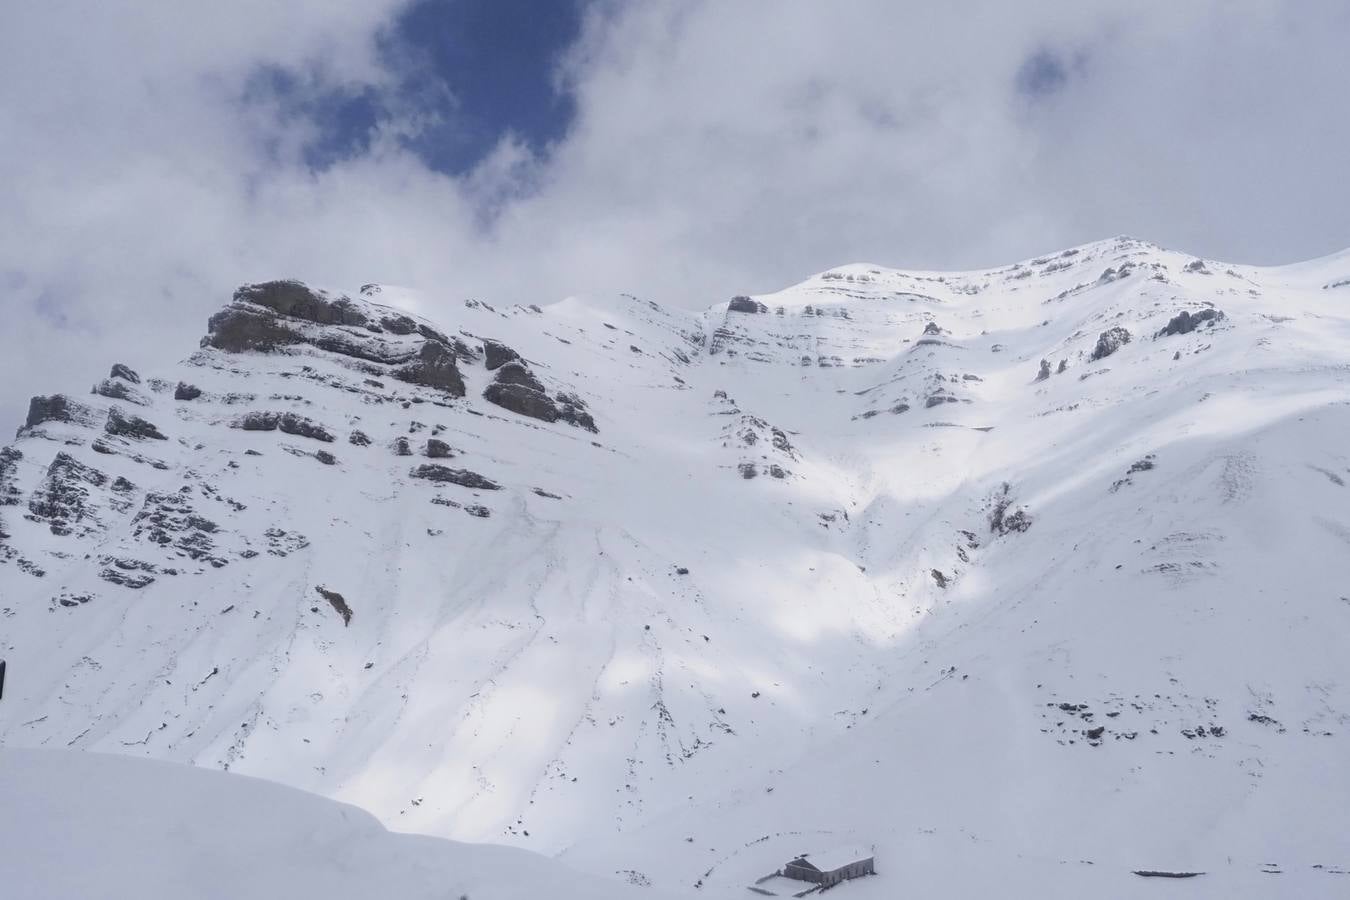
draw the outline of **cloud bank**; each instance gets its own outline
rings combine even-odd
[[[289,275],[349,289],[369,280],[416,285],[456,303],[467,295],[541,304],[573,294],[629,291],[669,304],[700,307],[734,293],[768,291],[830,266],[854,260],[925,269],[992,265],[1123,232],[1216,258],[1267,264],[1302,259],[1350,247],[1350,180],[1344,177],[1350,10],[1341,0],[1193,0],[984,2],[592,0],[580,37],[556,65],[555,82],[575,114],[562,136],[543,148],[510,132],[473,168],[451,176],[428,163],[426,136],[453,133],[453,84],[426,86],[435,108],[396,88],[409,82],[392,26],[408,0],[242,0],[229,4],[52,0],[8,10],[0,59],[0,422],[16,424],[31,393],[82,389],[116,359],[147,366],[186,354],[210,314],[239,282]],[[315,156],[325,137],[324,105],[333,97],[384,97],[384,113],[348,152]],[[286,72],[286,96],[257,89],[268,72]]]

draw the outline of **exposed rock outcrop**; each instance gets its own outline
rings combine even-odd
[[[215,538],[220,529],[217,523],[200,514],[194,506],[191,489],[186,487],[174,492],[148,492],[133,521],[133,535],[138,539],[176,552],[194,561],[204,561],[216,568],[224,567],[228,562],[216,549]]]
[[[507,363],[521,360],[520,355],[513,349],[498,341],[484,338],[483,343],[485,358],[485,366],[490,371],[496,370]]]
[[[380,325],[384,330],[397,335],[411,335],[417,331],[417,322],[407,315],[395,315],[397,316],[384,317],[380,319]]]
[[[767,306],[744,295],[738,296],[732,298],[728,305],[728,312],[733,312],[755,314],[767,313]]]
[[[1026,532],[1031,526],[1033,521],[1029,513],[1022,507],[1014,508],[1011,496],[1011,487],[1006,481],[992,497],[989,521],[991,532],[1000,535]]]
[[[93,411],[88,407],[62,394],[48,396],[36,396],[31,398],[24,429],[30,429],[46,422],[59,422],[90,426],[96,420]]]
[[[342,618],[345,627],[349,626],[353,612],[343,595],[335,591],[331,591],[321,586],[316,586],[315,589],[318,594],[325,599]]]
[[[232,306],[213,314],[208,321],[208,333],[202,340],[200,345],[229,352],[269,352],[285,346],[302,343],[302,337],[289,329],[279,317],[266,310]]]
[[[124,412],[118,407],[114,406],[109,411],[105,426],[105,432],[110,435],[140,440],[150,439],[159,440],[167,440],[166,436],[152,423],[147,420]]]
[[[239,287],[230,306],[211,317],[201,346],[232,352],[275,352],[306,344],[334,354],[385,366],[402,366],[389,374],[406,382],[444,390],[456,396],[463,396],[463,386],[453,359],[460,355],[473,359],[473,353],[461,343],[406,315],[381,315],[376,323],[373,317],[378,313],[361,308],[363,303],[344,297],[332,298],[297,281],[276,281]],[[400,339],[415,334],[423,337],[423,344]]]
[[[237,302],[247,302],[270,309],[282,315],[325,325],[365,326],[368,317],[349,299],[344,296],[336,300],[329,300],[322,294],[302,282],[294,280],[280,280],[242,286],[234,292],[233,299]]]
[[[583,401],[574,395],[565,393],[557,393],[556,398],[560,419],[572,425],[597,434],[598,429],[591,414],[587,410]]]
[[[1102,332],[1089,358],[1092,361],[1097,361],[1105,358],[1113,354],[1122,347],[1131,341],[1131,333],[1122,326],[1115,326]]]
[[[47,524],[52,534],[59,536],[70,536],[80,525],[82,534],[96,529],[99,524],[90,488],[103,488],[108,482],[108,477],[101,471],[80,462],[65,452],[59,452],[49,466],[43,481],[29,498],[27,519]]]
[[[511,384],[524,386],[541,393],[545,392],[544,386],[525,365],[517,361],[512,361],[503,364],[497,370],[495,381],[500,384]]]
[[[413,468],[410,473],[410,477],[441,483],[450,483],[473,489],[490,490],[499,490],[502,486],[477,473],[463,469],[456,469],[433,463],[426,463]]]
[[[202,395],[202,391],[196,386],[180,381],[175,388],[174,399],[181,401],[190,401],[198,399]]]
[[[111,369],[109,378],[120,379],[138,385],[141,383],[141,378],[136,372],[125,365],[120,363],[114,363]]]
[[[1211,327],[1225,318],[1225,313],[1215,308],[1206,308],[1193,313],[1184,310],[1169,320],[1166,326],[1155,334],[1155,338],[1190,333],[1201,327]]]
[[[247,413],[232,423],[232,427],[247,431],[270,431],[279,430],[284,433],[330,443],[335,440],[334,435],[322,425],[306,417],[290,412],[283,413],[259,411]]]
[[[398,368],[392,373],[395,378],[405,382],[441,390],[455,397],[464,397],[465,385],[457,366],[455,355],[446,344],[434,339],[428,339],[422,346],[415,361]]]
[[[541,391],[520,384],[503,384],[494,382],[486,388],[483,395],[485,399],[494,404],[518,414],[548,422],[556,422],[560,417],[560,412],[551,400]]]
[[[22,452],[15,447],[1,447],[0,452],[0,506],[11,506],[20,504],[22,492],[16,485],[16,473],[17,465],[23,458]]]
[[[106,398],[119,400],[143,406],[150,405],[150,400],[126,381],[121,379],[107,378],[93,386],[92,393]]]

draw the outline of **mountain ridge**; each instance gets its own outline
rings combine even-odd
[[[1334,865],[1329,835],[1345,815],[1323,801],[1346,786],[1333,761],[1350,724],[1350,685],[1337,646],[1350,632],[1345,572],[1350,384],[1344,255],[1276,269],[1218,263],[1117,238],[973,273],[907,273],[864,264],[835,267],[780,292],[730,299],[695,314],[628,297],[508,308],[472,299],[437,321],[405,311],[435,304],[408,290],[368,284],[353,297],[283,281],[246,286],[212,319],[201,349],[163,377],[116,365],[89,397],[38,397],[15,443],[0,455],[0,645],[12,664],[0,737],[16,746],[70,746],[139,754],[262,775],[366,807],[392,828],[529,846],[607,876],[630,871],[662,887],[741,890],[766,863],[817,839],[879,844],[878,870],[900,857],[933,890],[954,858],[1002,867],[1031,884],[1060,865],[1019,836],[1021,809],[1065,859],[1098,859],[1104,868],[1212,866],[1222,847],[1238,846],[1246,867],[1223,884],[1231,897],[1255,890],[1258,858]],[[1296,806],[1324,827],[1293,842],[1266,829]],[[1188,783],[1206,792],[1168,825],[1149,812]],[[824,782],[868,801],[841,809],[809,786]],[[999,802],[959,797],[963,781]],[[1065,886],[1107,885],[1090,871]],[[901,803],[914,820],[886,818]]]

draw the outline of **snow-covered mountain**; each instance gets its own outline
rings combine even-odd
[[[1155,896],[1162,888],[1132,870],[1204,871],[1187,896],[1345,896],[1350,882],[1350,260],[1350,253],[1280,269],[1220,264],[1120,238],[991,271],[942,274],[847,265],[770,296],[738,297],[696,314],[628,296],[508,308],[368,284],[350,296],[285,281],[244,287],[211,319],[200,349],[169,372],[138,374],[124,359],[91,393],[40,396],[0,463],[0,652],[10,663],[0,724],[5,745],[115,751],[260,776],[365,807],[392,829],[527,847],[612,879],[731,897],[794,854],[843,843],[875,846],[879,876],[847,885],[853,897],[972,896],[995,885],[1006,896]]]

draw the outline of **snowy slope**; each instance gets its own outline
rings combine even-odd
[[[1131,869],[1205,870],[1186,896],[1336,896],[1350,890],[1344,834],[1350,833],[1350,587],[1350,254],[1278,270],[1229,266],[1121,238],[988,272],[942,274],[845,265],[774,295],[735,299],[694,315],[627,296],[504,309],[370,285],[345,302],[294,287],[246,291],[214,320],[203,348],[175,370],[38,405],[0,466],[0,648],[11,664],[0,729],[8,746],[72,747],[150,756],[266,777],[362,806],[396,829],[526,846],[610,877],[731,896],[793,854],[843,843],[876,844],[879,877],[847,887],[858,896],[893,896],[898,882],[963,897],[996,882],[1034,896],[1171,891]]]
[[[389,833],[367,812],[257,779],[177,765],[93,753],[0,749],[0,795],[6,802],[0,822],[0,881],[6,897],[28,900],[282,900],[299,897],[362,900],[373,897],[529,900],[536,898],[652,898],[654,892],[579,874],[556,862],[516,848],[458,844],[434,838]]]

